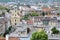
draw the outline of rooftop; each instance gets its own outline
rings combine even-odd
[[[16,37],[10,37],[9,40],[20,40]]]

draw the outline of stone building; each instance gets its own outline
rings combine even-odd
[[[14,26],[19,23],[20,23],[20,11],[16,10],[11,10],[11,25],[15,25]]]
[[[4,17],[0,17],[0,34],[4,33],[7,27],[6,24],[7,22],[5,18]]]

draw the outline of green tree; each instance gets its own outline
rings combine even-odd
[[[30,19],[28,17],[30,16],[26,15],[25,16],[24,15],[22,19],[26,20]]]
[[[39,16],[36,12],[32,12],[31,15],[32,16]]]
[[[40,31],[42,32],[36,32],[32,34],[31,40],[48,40],[48,36],[45,31]]]
[[[46,13],[42,12],[42,16],[45,16],[45,14]]]
[[[5,10],[6,7],[2,6],[0,6],[0,10]]]
[[[12,27],[11,25],[8,29],[10,31]]]
[[[5,8],[5,9],[8,13],[10,10],[11,9]]]
[[[5,37],[8,33],[9,35],[9,33],[11,30],[12,26],[10,26],[5,32],[3,35]]]
[[[57,13],[58,17],[60,14],[60,13]]]
[[[22,19],[27,20],[29,20],[29,16],[39,16],[37,13],[33,12],[30,14],[28,14],[24,15]]]
[[[60,31],[55,28],[57,27],[53,27],[51,30],[53,35],[54,34],[58,34],[59,32]]]
[[[47,11],[45,14],[46,15],[48,15]]]
[[[6,10],[8,13],[10,10],[10,9],[6,7],[2,6],[0,6],[0,10]]]

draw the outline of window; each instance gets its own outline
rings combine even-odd
[[[15,24],[16,26],[16,23]]]
[[[49,21],[45,20],[43,22],[44,25],[48,25],[49,23]]]
[[[16,14],[15,15],[16,17]]]
[[[16,23],[16,18],[15,21]]]

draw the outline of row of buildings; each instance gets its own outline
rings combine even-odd
[[[0,15],[4,15],[0,17],[0,36],[2,34],[5,32],[5,30],[7,30],[11,25],[13,28],[15,28],[15,31],[13,31],[13,29],[11,29],[11,32],[8,34],[9,35],[9,37],[28,38],[32,34],[32,32],[39,31],[43,29],[47,32],[48,35],[49,35],[49,39],[54,39],[53,37],[51,37],[51,28],[56,27],[57,29],[60,30],[60,25],[59,24],[60,24],[60,7],[58,5],[55,5],[55,6],[54,5],[20,5],[20,4],[16,5],[14,4],[14,5],[12,5],[10,4],[10,6],[6,5],[6,7],[10,8],[10,11],[8,12],[1,10],[1,14]],[[21,18],[24,17],[25,15],[27,15],[27,14],[32,14],[33,11],[35,13],[38,14],[38,16],[28,16],[29,19],[27,20],[25,20]],[[56,37],[57,39],[60,39]],[[19,39],[19,40],[22,40],[22,39]],[[5,12],[3,13],[3,12]],[[51,38],[50,37],[51,37]]]

